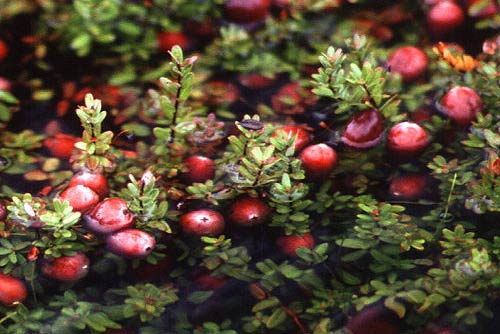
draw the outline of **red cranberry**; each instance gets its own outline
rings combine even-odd
[[[136,280],[141,281],[148,281],[148,282],[160,280],[165,278],[169,269],[172,265],[174,261],[174,257],[167,254],[155,264],[150,263],[143,261],[137,268],[133,269],[133,275]]]
[[[488,18],[494,16],[497,12],[497,6],[495,0],[488,0],[486,6],[482,5],[485,4],[485,0],[467,0],[467,12],[471,17],[484,18]]]
[[[127,258],[142,258],[147,256],[153,249],[155,245],[155,238],[148,233],[137,229],[126,229],[112,233],[107,237],[106,242],[109,250],[114,253]]]
[[[220,288],[226,284],[227,280],[228,279],[215,277],[209,274],[201,274],[194,279],[194,283],[198,286],[199,289],[206,291],[211,291],[216,290]]]
[[[426,122],[431,122],[433,111],[426,107],[422,107],[412,111],[410,116],[412,120],[418,124],[422,124]]]
[[[395,125],[388,131],[388,146],[391,151],[403,156],[410,156],[420,152],[429,144],[429,138],[425,130],[415,122],[402,122]]]
[[[440,102],[442,111],[459,126],[467,126],[470,122],[476,118],[476,114],[481,113],[483,106],[482,98],[471,88],[458,86],[451,89],[444,95]]]
[[[397,334],[401,333],[401,325],[397,324],[397,321],[393,315],[393,313],[382,305],[376,305],[374,306],[369,306],[358,312],[357,314],[350,318],[345,327],[351,334],[366,334],[370,333]]]
[[[341,138],[342,142],[347,145],[356,148],[369,148],[378,144],[381,140],[384,128],[384,124],[383,119],[378,110],[370,109],[358,113],[351,118],[344,129]]]
[[[168,31],[163,32],[159,32],[157,35],[158,48],[160,52],[165,53],[171,50],[173,46],[178,45],[184,50],[189,48],[190,44],[190,40],[184,33],[180,32]]]
[[[290,257],[297,257],[296,252],[298,248],[303,247],[310,249],[314,248],[315,243],[314,239],[310,233],[305,233],[301,236],[292,235],[288,236],[280,236],[276,241],[278,246],[283,253]]]
[[[415,200],[421,198],[424,192],[428,182],[428,178],[425,174],[417,173],[412,173],[393,178],[390,183],[389,190],[390,195],[395,199],[408,200]]]
[[[266,88],[272,85],[275,81],[275,79],[269,78],[262,75],[258,73],[242,73],[238,75],[238,82],[243,86],[250,89],[256,89],[254,90]]]
[[[313,98],[315,97],[307,98],[307,92],[296,82],[291,82],[281,87],[276,94],[272,96],[271,101],[271,105],[274,111],[279,114],[285,114],[289,115],[296,114],[301,114],[305,112],[305,107],[314,104]]]
[[[296,135],[295,148],[295,152],[299,151],[311,142],[311,137],[310,133],[303,128],[299,126],[293,125],[289,125],[291,126],[285,126],[281,128],[275,130],[272,136],[277,138],[279,131],[284,131],[289,139]]]
[[[302,162],[302,166],[306,174],[306,176],[316,178],[327,176],[331,172],[335,166],[337,161],[337,155],[334,149],[323,143],[312,145],[307,147],[300,153],[299,158]]]
[[[223,231],[225,226],[225,222],[223,216],[218,212],[213,210],[207,209],[200,209],[193,211],[189,212],[181,216],[180,221],[179,221],[182,228],[185,233],[200,236],[212,236],[221,234]]]
[[[206,83],[203,89],[206,96],[206,102],[211,105],[228,104],[232,103],[238,100],[240,96],[240,92],[237,86],[230,82],[221,80],[214,80]]]
[[[257,198],[245,197],[235,200],[231,206],[229,215],[229,219],[238,225],[247,226],[257,225],[263,223],[268,217],[270,213],[270,209],[268,205],[263,201]]]
[[[452,1],[445,0],[438,2],[431,8],[427,14],[427,23],[430,31],[436,35],[443,35],[447,34],[451,32],[462,24],[464,20],[464,13],[461,7],[457,4]]]
[[[394,51],[388,58],[387,65],[390,66],[391,70],[392,71],[400,74],[404,82],[409,82],[413,81],[417,79],[423,75],[427,69],[428,63],[428,59],[426,54],[421,50],[415,47],[411,46],[404,46],[406,47],[401,47]]]
[[[268,14],[268,10],[270,6],[270,0],[227,0],[225,4],[225,15],[227,19],[234,22],[243,24],[261,22],[266,18]]]
[[[22,302],[26,299],[27,295],[27,290],[25,284],[19,279],[12,276],[6,274],[0,273],[0,304],[4,306],[11,306]]]
[[[202,183],[206,181],[214,178],[215,172],[215,164],[212,159],[202,156],[197,155],[195,156],[191,156],[186,159],[184,163],[188,170],[184,175],[190,182],[197,182]]]
[[[0,40],[0,62],[4,60],[7,56],[9,52],[9,48],[7,44],[2,40]]]
[[[89,260],[85,254],[81,253],[76,254],[71,256],[64,256],[50,260],[46,260],[42,265],[41,270],[44,275],[53,279],[66,282],[71,282],[76,281],[86,276],[89,270]]]
[[[107,198],[96,205],[91,211],[84,215],[84,219],[88,228],[94,232],[103,234],[110,233],[129,227],[133,224],[133,215],[128,208],[127,202],[119,198]]]
[[[76,185],[66,188],[59,196],[60,200],[64,201],[68,201],[71,206],[73,207],[73,211],[84,212],[91,208],[99,202],[99,196],[91,188],[81,185]]]
[[[0,77],[0,90],[9,91],[11,90],[12,84],[9,80],[3,77]]]
[[[106,177],[100,173],[96,173],[87,171],[81,171],[72,177],[69,182],[69,186],[83,185],[91,189],[98,194],[100,198],[104,198],[109,192],[108,182]]]
[[[49,137],[44,140],[44,145],[50,152],[52,156],[57,157],[63,159],[69,159],[71,156],[74,149],[74,146],[80,139],[76,137],[66,134],[59,133],[52,137]]]

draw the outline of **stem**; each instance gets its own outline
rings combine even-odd
[[[1,324],[7,320],[9,319],[16,314],[16,312],[12,312],[7,314],[2,318],[0,320],[0,324]]]
[[[367,86],[366,87],[366,83],[363,82],[361,86],[364,89],[368,96],[369,100],[370,103],[372,107],[378,110],[379,110],[379,108],[376,102],[373,98]]]
[[[448,216],[449,209],[451,201],[452,194],[456,184],[457,174],[458,173],[454,173],[454,175],[451,186],[448,196],[442,221]]]
[[[301,332],[306,334],[310,331],[306,328],[304,326],[301,322],[297,315],[289,308],[283,305],[281,307],[283,311],[289,315],[293,320]]]
[[[169,143],[173,143],[175,139],[175,126],[177,121],[177,117],[179,108],[179,100],[181,92],[182,87],[181,84],[183,76],[182,74],[182,70],[180,64],[176,63],[177,68],[178,72],[177,82],[179,85],[178,89],[177,89],[175,98],[174,107],[175,110],[173,115],[171,127],[172,130],[170,139]]]

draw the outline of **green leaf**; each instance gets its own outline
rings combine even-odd
[[[200,304],[204,302],[213,295],[213,291],[195,291],[188,295],[187,300],[192,303],[195,304]]]
[[[286,320],[287,316],[287,315],[284,310],[281,309],[281,308],[277,308],[271,315],[267,320],[265,324],[266,324],[266,327],[271,329],[274,328],[278,327],[280,325]]]
[[[259,312],[265,309],[274,307],[280,304],[279,300],[275,297],[271,297],[261,301],[253,306],[252,311],[253,313]]]
[[[397,301],[396,300],[394,297],[387,297],[389,298],[385,299],[384,304],[386,307],[393,311],[397,314],[399,318],[403,318],[405,315],[406,311],[406,307],[401,303]]]

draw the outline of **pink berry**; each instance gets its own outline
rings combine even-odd
[[[427,56],[423,51],[418,48],[411,46],[407,46],[396,49],[388,58],[387,64],[393,72],[400,74],[404,82],[409,82],[413,81],[417,79],[423,75],[427,69],[428,64],[428,60]]]
[[[110,233],[129,227],[133,224],[133,215],[128,208],[127,202],[119,198],[107,198],[96,205],[91,211],[84,215],[84,219],[87,227],[94,232],[103,234]]]
[[[127,258],[142,258],[147,256],[153,249],[155,245],[155,238],[148,233],[137,229],[125,229],[108,235],[106,242],[109,250],[114,253]]]
[[[379,112],[373,108],[369,110],[361,111],[352,117],[347,124],[342,133],[341,139],[344,144],[356,148],[369,148],[378,144],[382,138],[384,127],[383,119]]]
[[[213,236],[221,234],[223,231],[225,226],[225,222],[223,216],[218,212],[213,210],[207,209],[201,209],[192,211],[182,215],[179,222],[181,227],[185,233],[200,236]]]
[[[68,201],[71,206],[72,206],[74,211],[84,212],[90,209],[94,206],[99,202],[99,196],[90,188],[83,185],[74,185],[65,189],[59,196],[60,200],[64,201]]]
[[[42,265],[41,270],[44,275],[53,279],[66,282],[71,282],[76,281],[86,276],[89,270],[89,260],[85,254],[81,253],[76,254],[71,256],[64,256],[57,258],[49,260],[45,260]]]
[[[107,178],[103,175],[99,173],[96,173],[88,171],[81,171],[72,177],[69,182],[69,186],[82,185],[87,187],[91,189],[98,194],[100,198],[104,198],[109,192],[109,188]]]
[[[402,122],[395,125],[388,131],[388,146],[390,150],[402,156],[410,156],[421,152],[429,144],[429,138],[425,130],[415,122]]]
[[[476,114],[482,112],[483,104],[481,97],[472,89],[467,87],[458,86],[451,89],[445,94],[441,100],[440,105],[442,112],[460,126],[467,126],[476,118]]]
[[[431,8],[427,14],[427,22],[429,29],[433,34],[438,35],[445,35],[451,32],[458,27],[464,22],[464,13],[462,9],[459,5],[452,1],[447,0],[443,0],[438,2]]]
[[[307,147],[300,153],[299,158],[302,162],[302,166],[306,174],[306,176],[315,178],[324,177],[328,175],[332,171],[335,166],[337,162],[337,155],[334,149],[323,143],[312,145]]]

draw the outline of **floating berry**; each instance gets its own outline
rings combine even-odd
[[[107,179],[103,174],[87,171],[80,171],[71,178],[69,182],[69,186],[82,185],[87,187],[91,189],[98,194],[100,198],[104,198],[109,192],[109,188]]]
[[[440,105],[442,112],[460,126],[467,126],[470,122],[476,118],[476,114],[482,112],[483,104],[481,97],[472,89],[468,87],[457,86],[451,89],[445,94],[441,100]]]
[[[84,212],[90,209],[94,206],[99,202],[99,195],[95,193],[92,189],[86,186],[82,185],[75,185],[67,188],[59,195],[60,200],[69,202],[73,209],[73,211]]]
[[[89,212],[83,217],[87,227],[94,232],[106,234],[114,232],[129,227],[133,224],[133,215],[128,208],[127,202],[119,198],[112,197],[114,198],[108,198],[100,202]]]
[[[218,212],[213,210],[207,209],[200,209],[193,211],[189,212],[181,216],[180,221],[179,221],[182,228],[185,233],[200,236],[212,236],[220,234],[224,231],[225,223],[223,216]]]
[[[314,239],[310,233],[305,233],[301,236],[292,235],[288,236],[280,236],[276,241],[276,243],[280,249],[283,253],[290,257],[297,257],[296,250],[301,247],[305,247],[311,250],[315,245]]]
[[[308,146],[300,153],[299,158],[302,163],[302,167],[308,177],[316,178],[325,177],[332,171],[335,166],[337,162],[337,155],[334,149],[323,143]]]
[[[423,51],[418,48],[411,46],[405,46],[397,49],[389,56],[387,63],[391,70],[392,71],[400,74],[404,82],[410,82],[415,80],[422,76],[426,72],[428,65],[428,60],[427,56]]]
[[[429,144],[429,137],[424,129],[419,125],[417,123],[404,121],[395,125],[389,130],[387,138],[388,138],[388,148],[394,152],[401,156],[411,156],[421,152]]]
[[[68,282],[73,282],[79,280],[87,275],[89,268],[89,260],[85,254],[81,253],[76,254],[71,256],[64,256],[44,261],[42,265],[41,270],[44,275],[48,277],[59,281]]]
[[[257,198],[247,197],[235,199],[230,208],[229,215],[229,219],[235,223],[239,225],[246,226],[250,226],[257,225],[262,223],[268,218],[270,211],[269,206],[263,201]]]
[[[225,11],[225,15],[227,19],[233,22],[238,23],[244,24],[251,23],[256,23],[265,20],[268,14],[268,10],[270,6],[270,0],[227,0],[224,7]]]
[[[212,159],[203,156],[195,155],[187,158],[184,162],[184,164],[188,170],[184,174],[186,179],[191,182],[197,182],[202,183],[206,181],[214,178],[215,172],[215,164]]]
[[[295,152],[299,151],[303,148],[310,143],[312,135],[302,127],[294,125],[286,126],[276,129],[271,137],[277,137],[280,131],[284,131],[288,139],[289,139],[296,135],[295,148]]]
[[[369,110],[361,111],[352,117],[347,124],[342,133],[341,139],[344,144],[356,148],[369,148],[378,144],[382,137],[384,129],[384,124],[383,119],[379,112],[373,108]]]
[[[142,258],[147,256],[153,249],[155,245],[155,238],[148,233],[137,229],[125,229],[108,235],[106,241],[107,247],[112,252],[126,258]]]
[[[4,306],[12,306],[19,303],[23,302],[27,296],[27,292],[25,284],[19,279],[12,276],[6,274],[0,273],[0,304]]]
[[[435,35],[439,36],[448,34],[460,26],[464,21],[464,13],[462,9],[459,5],[452,1],[446,0],[437,2],[428,12],[427,15],[427,22],[429,30]]]

